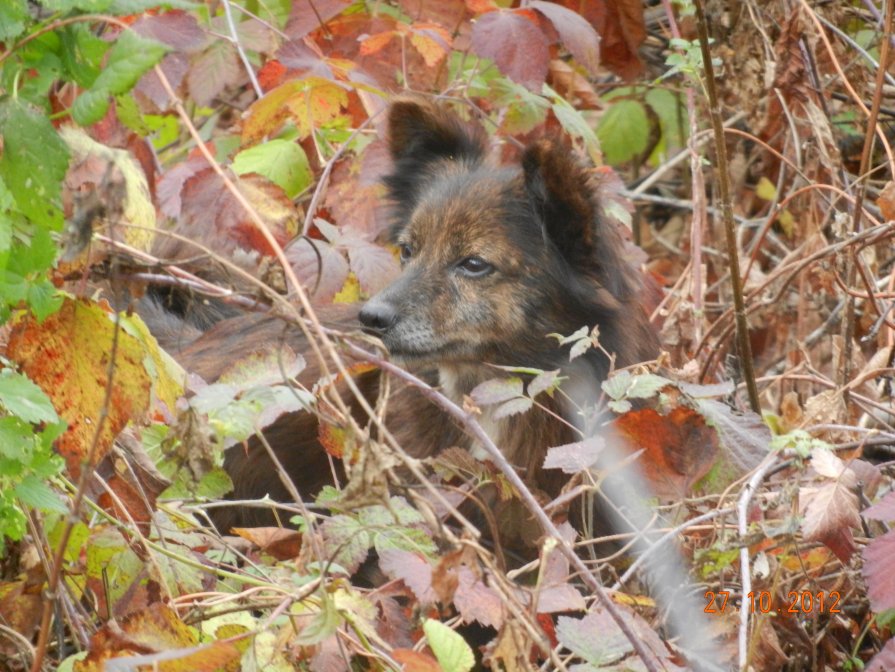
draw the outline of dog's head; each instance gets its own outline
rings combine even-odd
[[[365,329],[379,336],[394,357],[435,365],[478,363],[545,365],[546,353],[559,360],[556,342],[545,338],[549,332],[570,333],[581,326],[612,321],[636,290],[636,283],[620,254],[620,241],[614,231],[604,231],[597,213],[588,171],[575,160],[569,149],[549,140],[527,147],[519,164],[497,168],[486,163],[486,137],[440,106],[415,99],[400,99],[392,105],[389,118],[389,138],[394,167],[386,182],[395,209],[391,237],[400,250],[404,273],[393,283],[371,298],[359,315]]]

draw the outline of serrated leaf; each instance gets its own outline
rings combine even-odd
[[[626,396],[629,398],[642,399],[646,399],[652,397],[663,388],[671,384],[670,380],[654,374],[641,374],[633,377]]]
[[[301,146],[297,142],[280,139],[276,139],[239,152],[234,159],[232,167],[237,174],[256,173],[268,178],[283,189],[289,198],[293,199],[313,182],[313,176],[307,157]]]
[[[620,371],[608,379],[603,382],[601,386],[604,392],[613,400],[620,400],[624,398],[631,383],[631,374],[627,371]]]
[[[551,393],[558,386],[560,378],[558,369],[551,371],[545,371],[539,374],[529,382],[527,389],[528,396],[533,399],[543,392]]]
[[[292,641],[300,645],[310,645],[319,643],[335,632],[343,619],[332,598],[325,591],[321,591],[317,594],[321,596],[322,608],[307,621],[298,634],[291,637]]]
[[[29,16],[26,0],[7,0],[3,3],[0,3],[0,42],[5,42],[14,38],[23,32],[26,20]]]
[[[470,393],[471,398],[479,405],[493,405],[523,396],[523,382],[521,378],[515,377],[507,378],[491,379],[477,385]]]
[[[86,126],[91,125],[101,120],[107,112],[110,103],[111,95],[107,90],[101,89],[93,89],[82,92],[74,102],[71,108],[71,113],[73,118],[79,125]]]
[[[167,45],[141,36],[132,31],[124,31],[109,51],[107,63],[94,83],[93,89],[107,91],[112,94],[120,95],[130,90],[144,73],[155,65],[170,49]]]
[[[6,369],[0,375],[0,403],[8,412],[29,423],[58,422],[59,418],[50,400],[42,390],[24,375]]]
[[[423,629],[430,647],[435,655],[444,672],[469,672],[475,664],[474,654],[469,646],[461,636],[449,627],[438,621],[428,618],[423,624]]]
[[[613,400],[608,403],[608,407],[614,412],[618,414],[622,414],[626,413],[631,410],[633,406],[629,401],[625,400]]]
[[[513,80],[532,90],[538,91],[546,78],[549,66],[549,50],[546,38],[537,25],[534,13],[529,10],[499,10],[479,16],[472,28],[471,41],[472,47],[477,55],[493,60],[501,72]]]
[[[507,417],[525,412],[532,408],[534,402],[529,397],[518,397],[503,403],[494,410],[493,415],[493,419],[498,420]]]
[[[0,176],[4,181],[9,192],[15,196],[16,203],[21,212],[38,224],[56,229],[62,225],[61,196],[61,184],[68,166],[68,151],[45,114],[16,98],[8,97],[0,101],[0,138],[3,142],[3,150],[0,154]]]
[[[14,494],[23,504],[43,510],[63,513],[68,510],[59,497],[48,485],[34,475],[28,475],[13,488]]]
[[[547,469],[559,469],[568,474],[574,474],[595,467],[605,448],[605,441],[598,437],[592,437],[582,441],[551,448],[547,451],[543,466]]]
[[[596,75],[600,63],[599,59],[600,37],[594,28],[582,15],[559,4],[538,0],[534,0],[528,5],[548,18],[558,33],[563,43],[578,63],[586,68],[591,75]]]

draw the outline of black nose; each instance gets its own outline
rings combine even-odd
[[[380,336],[389,330],[398,320],[398,314],[395,308],[387,303],[370,301],[361,310],[358,317],[365,330],[369,333]]]

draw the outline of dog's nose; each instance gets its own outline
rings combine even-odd
[[[361,310],[358,317],[365,330],[369,333],[380,336],[389,330],[398,320],[398,314],[395,308],[387,303],[370,301]]]

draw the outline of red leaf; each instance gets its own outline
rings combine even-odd
[[[895,531],[890,531],[883,536],[873,540],[863,550],[862,554],[864,562],[862,572],[866,582],[871,605],[873,611],[879,613],[889,609],[895,608]]]
[[[180,10],[173,10],[161,15],[145,15],[133,24],[133,30],[141,35],[166,44],[178,51],[189,52],[198,50],[205,42],[208,36],[199,25],[195,17]]]
[[[421,604],[433,604],[437,599],[432,586],[432,567],[426,560],[414,553],[407,551],[387,549],[379,552],[379,564],[382,571],[391,579],[400,579],[414,594]]]
[[[539,92],[548,72],[549,62],[549,52],[547,40],[540,28],[522,12],[501,10],[485,14],[478,18],[473,27],[471,38],[472,48],[476,54],[493,60],[502,73],[530,89]]]
[[[499,595],[479,578],[467,566],[461,566],[458,570],[458,582],[453,602],[465,622],[469,623],[474,620],[484,625],[499,628],[505,618],[503,601]]]
[[[875,520],[879,520],[885,522],[895,521],[895,491],[888,493],[880,500],[862,512],[862,516],[866,519]]]
[[[595,29],[580,15],[560,5],[540,0],[533,0],[528,6],[544,15],[551,22],[558,33],[563,43],[578,63],[585,67],[592,74],[596,75],[599,65],[599,52],[600,38]]]
[[[870,661],[865,669],[865,672],[886,672],[895,669],[895,637],[888,640],[882,650],[875,656]]]
[[[309,34],[342,12],[351,4],[351,0],[296,0],[292,6],[292,10],[288,19],[285,31],[291,39],[299,39]]]
[[[227,87],[239,84],[244,76],[236,50],[232,44],[226,40],[221,39],[216,41],[203,53],[193,60],[192,66],[187,77],[187,85],[191,96],[198,105],[203,106],[210,105],[214,99]]]
[[[289,247],[286,254],[299,281],[305,286],[315,302],[331,302],[334,296],[342,289],[348,276],[349,269],[347,260],[332,245],[325,241],[302,238]]]
[[[364,292],[371,295],[388,285],[400,274],[400,266],[392,253],[387,249],[363,239],[346,237],[340,241],[347,251],[351,268],[354,272]]]
[[[558,3],[581,15],[594,27],[601,38],[600,50],[601,64],[624,78],[635,78],[644,68],[637,54],[638,48],[646,36],[644,17],[644,6],[641,0],[612,0],[612,2],[587,0],[557,0]]]

